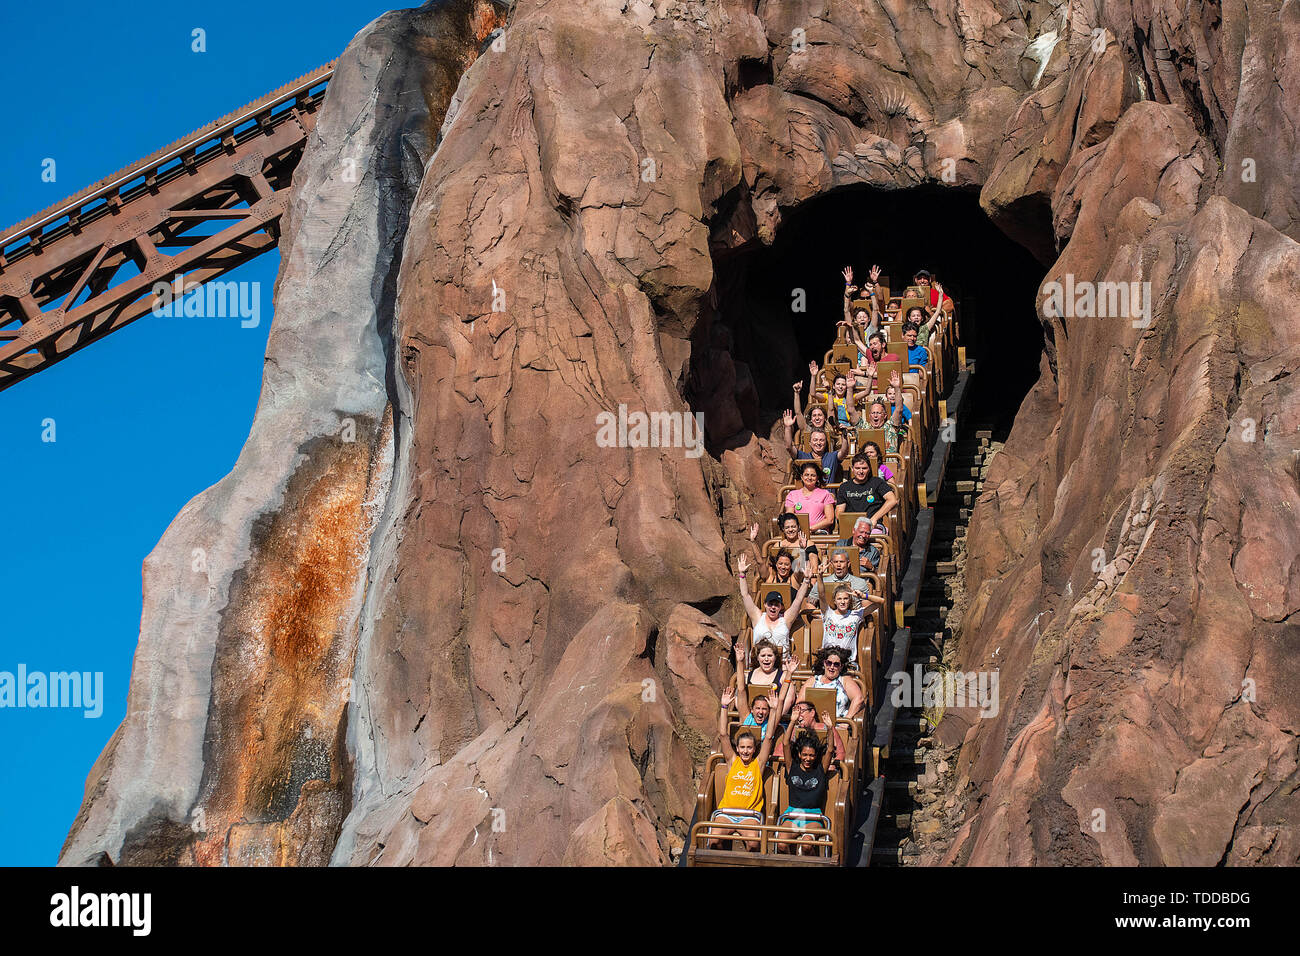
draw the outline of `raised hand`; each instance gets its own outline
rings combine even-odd
[[[769,704],[769,713],[776,713],[778,706],[778,697],[774,691],[770,691],[766,696]]]
[[[881,268],[877,265],[873,264],[870,270],[870,279],[873,284],[877,282],[881,272]]]
[[[795,416],[792,410],[788,409],[783,412],[783,424],[788,427],[792,427],[795,423]]]
[[[797,539],[800,547],[806,549],[808,544],[807,535],[802,531],[800,531]]]
[[[749,537],[751,541],[755,541],[757,537],[759,529],[759,523],[755,521],[752,525],[750,532]]]
[[[816,377],[818,370],[818,365],[815,360],[809,362],[809,370],[812,376]]]
[[[802,382],[801,381],[793,383],[793,390],[796,394],[801,393],[802,389]]]
[[[835,724],[828,711],[821,714],[821,722],[829,728]]]
[[[853,270],[851,266],[847,266],[841,271],[847,285],[853,283]]]
[[[737,565],[739,573],[743,574],[748,571],[748,558],[746,554],[742,553],[738,557]]]
[[[736,662],[739,667],[742,664],[745,658],[745,649],[742,642],[738,642],[735,647],[734,652]]]
[[[722,694],[721,701],[722,707],[729,708],[736,698],[736,694],[733,688],[729,688]]]
[[[896,389],[900,387],[901,383],[901,376],[899,371],[896,369],[891,371],[889,380],[891,385],[895,387]]]
[[[942,301],[943,293],[943,286],[938,282],[936,281],[932,283],[932,288],[938,293],[939,301]]]

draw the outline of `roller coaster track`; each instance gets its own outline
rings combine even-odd
[[[40,371],[152,311],[159,302],[158,283],[180,292],[210,281],[277,246],[294,172],[315,124],[334,66],[333,61],[231,113],[0,233],[0,391]]]

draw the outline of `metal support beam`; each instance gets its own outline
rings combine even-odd
[[[217,277],[277,246],[292,177],[317,117],[333,67],[331,63],[228,115],[6,231],[0,238],[0,391],[40,371],[152,310],[154,284],[181,276],[186,289]]]

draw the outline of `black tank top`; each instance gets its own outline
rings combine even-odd
[[[823,810],[826,799],[828,783],[827,775],[819,759],[811,770],[805,771],[797,762],[795,757],[796,762],[791,765],[786,774],[787,783],[789,787],[789,805],[796,808]]]

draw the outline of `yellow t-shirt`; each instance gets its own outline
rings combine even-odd
[[[756,757],[746,766],[738,755],[733,760],[727,772],[723,796],[718,805],[718,809],[740,809],[760,811],[764,809],[764,794],[762,774],[762,767]]]

